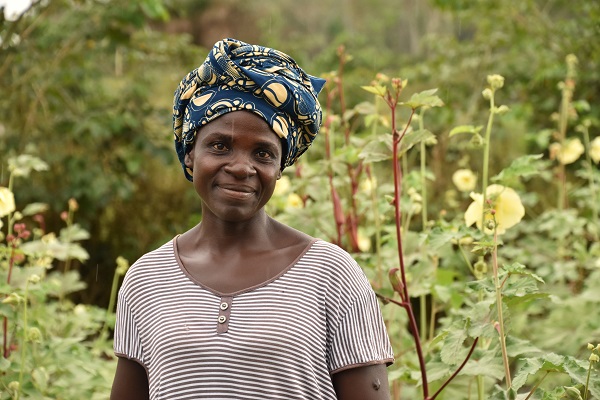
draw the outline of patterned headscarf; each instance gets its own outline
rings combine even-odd
[[[314,139],[321,125],[322,114],[317,95],[325,84],[325,80],[308,75],[302,70],[290,56],[275,49],[245,43],[234,39],[229,38],[217,42],[202,65],[188,74],[181,82],[175,93],[173,111],[173,126],[175,137],[175,148],[187,179],[192,181],[191,171],[187,169],[184,163],[184,157],[192,149],[198,129],[226,113],[241,110],[251,111],[263,118],[281,139],[283,149],[281,170],[293,164],[301,154],[305,152]]]

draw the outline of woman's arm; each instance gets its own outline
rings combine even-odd
[[[149,389],[146,371],[140,364],[130,359],[119,357],[115,377],[113,383],[110,400],[149,400]]]
[[[332,375],[332,379],[338,400],[390,400],[390,394],[387,373],[385,364],[372,365],[353,368],[341,371]]]

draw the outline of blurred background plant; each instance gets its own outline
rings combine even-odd
[[[480,338],[469,363],[437,399],[513,398],[510,390],[518,391],[517,399],[558,398],[568,395],[598,397],[598,372],[591,369],[585,344],[600,342],[599,294],[600,272],[599,220],[600,97],[600,3],[582,0],[568,1],[355,0],[341,1],[307,0],[300,9],[293,0],[254,3],[231,0],[136,0],[127,2],[54,0],[34,2],[26,13],[0,21],[0,187],[0,201],[8,206],[14,192],[14,210],[3,216],[3,274],[13,273],[3,293],[10,302],[2,306],[11,343],[18,344],[2,367],[3,395],[16,392],[7,385],[20,381],[23,394],[43,381],[67,388],[69,376],[78,376],[105,395],[113,366],[110,348],[113,296],[121,276],[114,260],[133,260],[197,223],[201,209],[173,154],[170,124],[172,93],[181,78],[201,62],[214,41],[229,36],[286,50],[309,72],[329,79],[320,98],[326,112],[322,134],[297,166],[287,170],[268,209],[276,217],[308,233],[336,243],[354,254],[380,295],[398,300],[386,274],[398,266],[392,166],[392,119],[383,99],[361,87],[388,86],[396,76],[408,81],[408,91],[399,101],[410,102],[411,95],[435,88],[443,107],[421,109],[410,118],[410,107],[398,109],[396,125],[409,126],[399,150],[402,178],[402,254],[433,394],[455,369],[476,336]],[[406,312],[389,303],[383,309],[398,360],[390,370],[393,398],[420,398],[423,383]],[[56,337],[75,339],[61,345],[61,369],[71,357],[72,375],[57,371],[56,366],[18,377],[21,366],[35,369],[36,354]],[[493,201],[498,222],[513,209],[517,197],[526,215],[494,240],[493,229],[485,231]],[[54,252],[41,271],[31,269],[32,256],[50,248]],[[64,312],[65,323],[46,333],[47,315]],[[10,164],[46,171],[15,179]],[[10,252],[18,247],[24,259],[10,270]],[[498,309],[502,311],[506,349],[499,342]],[[39,328],[41,343],[26,338],[29,328]],[[488,80],[488,75],[504,77],[502,85]],[[68,282],[59,291],[53,279]]]

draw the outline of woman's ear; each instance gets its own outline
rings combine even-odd
[[[186,167],[192,170],[193,170],[193,163],[194,159],[193,155],[194,149],[192,148],[189,152],[185,154],[184,159],[184,163]]]
[[[277,179],[278,181],[282,176],[282,171],[280,170],[278,174]]]

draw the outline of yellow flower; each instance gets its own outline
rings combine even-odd
[[[290,193],[287,197],[286,208],[301,208],[305,205],[302,199],[298,194],[294,193]]]
[[[365,193],[371,193],[371,190],[372,192],[374,185],[375,187],[377,183],[375,177],[371,177],[373,178],[368,178],[364,179],[361,181],[359,186],[361,191]]]
[[[573,163],[584,153],[585,149],[579,138],[576,138],[565,140],[565,147],[561,146],[561,144],[556,142],[551,144],[549,149],[552,158],[556,158],[560,163],[565,165]]]
[[[14,195],[11,190],[5,187],[0,187],[0,217],[6,216],[15,210],[15,204]]]
[[[459,169],[452,175],[452,180],[455,185],[460,191],[465,192],[471,191],[475,188],[476,184],[476,175],[469,169]]]
[[[363,252],[368,252],[371,248],[371,239],[365,234],[364,230],[363,230],[359,228],[357,234],[358,248]]]
[[[486,222],[495,218],[497,225],[497,234],[503,234],[508,229],[520,222],[524,215],[525,211],[519,196],[513,189],[500,185],[495,184],[488,186],[486,191],[487,197],[491,202],[491,207],[495,212],[494,218],[490,213],[486,212],[485,217]],[[478,228],[482,230],[482,223],[481,218],[483,211],[483,195],[481,194],[472,192],[470,196],[474,200],[465,213],[465,221],[467,226],[471,226],[475,222]],[[486,223],[485,231],[490,234],[494,232],[488,228]]]
[[[273,195],[278,197],[283,195],[289,191],[291,184],[289,177],[284,175],[276,182],[276,184]]]
[[[595,138],[595,139],[591,141],[590,146],[590,156],[595,163],[600,163],[600,136],[599,136]]]

